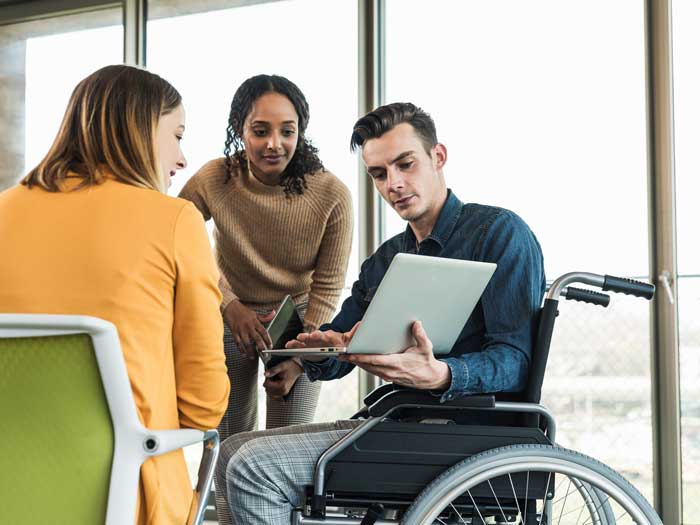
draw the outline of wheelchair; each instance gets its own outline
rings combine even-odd
[[[661,525],[661,520],[643,496],[618,473],[592,458],[556,445],[556,425],[554,417],[539,401],[559,300],[563,298],[607,307],[611,298],[607,293],[570,286],[579,283],[606,291],[628,294],[650,300],[654,294],[654,285],[633,280],[582,272],[561,275],[549,288],[537,321],[537,331],[526,390],[520,394],[475,395],[442,403],[432,393],[384,384],[365,397],[365,408],[353,417],[363,421],[322,455],[316,465],[313,486],[308,486],[305,505],[292,512],[292,525],[395,524],[415,525],[450,524],[610,525],[617,524]]]

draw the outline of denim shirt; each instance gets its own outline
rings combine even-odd
[[[448,189],[448,195],[431,234],[417,246],[415,236],[409,224],[404,232],[386,241],[362,265],[358,280],[353,284],[351,296],[344,301],[341,310],[332,322],[322,325],[320,329],[347,333],[362,317],[396,253],[407,253],[497,263],[497,268],[473,312],[467,321],[450,353],[439,357],[451,370],[451,384],[441,396],[442,401],[477,393],[519,392],[525,389],[530,358],[536,331],[536,320],[545,290],[545,278],[541,248],[534,234],[520,217],[506,209],[476,204],[464,204]],[[351,371],[354,365],[331,358],[321,362],[304,361],[305,371],[311,380],[329,380],[343,377]]]

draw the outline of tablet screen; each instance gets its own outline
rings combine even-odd
[[[297,311],[295,304],[289,295],[287,295],[280,306],[274,318],[267,327],[267,330],[272,342],[272,349],[284,348],[286,343],[291,340],[295,339],[298,334],[304,331],[303,324]]]

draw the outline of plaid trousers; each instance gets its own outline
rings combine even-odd
[[[331,423],[319,423],[296,425],[264,431],[240,433],[232,436],[222,443],[215,475],[215,481],[217,489],[217,512],[220,525],[243,524],[290,525],[292,508],[302,506],[305,495],[304,486],[312,484],[315,464],[322,453],[360,423],[360,420],[342,420]]]

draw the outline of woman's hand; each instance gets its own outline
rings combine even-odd
[[[239,300],[234,300],[224,309],[223,316],[232,334],[234,341],[241,352],[247,355],[248,359],[257,359],[258,356],[257,351],[261,351],[272,346],[272,342],[263,324],[272,320],[275,314],[274,310],[265,315],[259,315],[249,308],[245,307]]]
[[[265,380],[263,384],[268,396],[274,399],[278,399],[288,394],[303,371],[294,359],[287,359],[265,371]]]

